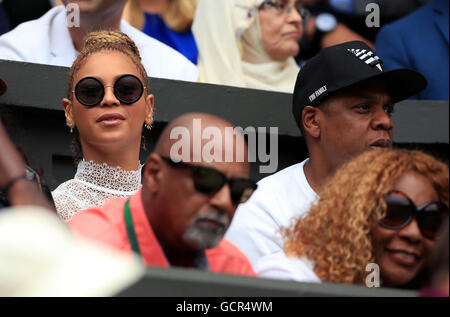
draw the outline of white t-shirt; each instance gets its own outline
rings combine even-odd
[[[293,280],[301,282],[316,282],[320,283],[321,281],[313,270],[313,263],[306,258],[287,257],[283,250],[261,257],[254,266],[255,271],[259,277],[286,280]]]
[[[229,240],[239,247],[247,256],[254,266],[260,257],[282,250],[282,241],[278,231],[282,227],[289,227],[295,219],[309,210],[311,203],[317,200],[318,196],[310,186],[305,176],[303,167],[307,160],[284,169],[272,175],[265,178],[258,182],[258,188],[247,202],[239,206],[234,216],[232,223],[225,236]]]
[[[0,37],[0,59],[19,61],[42,64],[70,67],[78,54],[66,25],[66,11],[64,6],[57,6],[38,19],[22,23],[13,30]],[[181,54],[175,50],[137,30],[122,19],[120,27],[121,31],[128,35],[136,44],[140,52],[143,64],[150,77],[189,81],[197,81],[199,74],[197,67]]]

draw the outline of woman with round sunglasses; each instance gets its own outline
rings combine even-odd
[[[294,57],[299,53],[299,40],[303,33],[302,21],[307,15],[300,0],[199,0],[192,28],[199,52],[198,63],[200,74],[200,81],[210,83],[284,92],[292,93],[299,69]]]
[[[58,213],[62,219],[67,220],[79,211],[90,207],[99,206],[109,197],[129,197],[141,187],[141,172],[142,166],[139,160],[139,154],[143,130],[150,127],[153,121],[154,96],[148,93],[146,85],[147,75],[135,43],[126,35],[120,32],[108,31],[92,32],[87,36],[84,47],[71,67],[68,77],[68,97],[63,99],[66,123],[75,137],[74,148],[81,147],[82,159],[79,152],[75,154],[78,161],[77,171],[74,178],[63,183],[52,192]]]
[[[282,230],[285,239],[284,251],[268,255],[256,263],[255,270],[259,276],[272,278],[289,279],[306,282],[330,282],[400,288],[419,289],[426,281],[426,264],[433,248],[438,230],[443,220],[448,213],[449,193],[449,173],[448,166],[419,151],[395,150],[372,150],[362,154],[342,167],[330,179],[320,192],[320,199],[305,216],[296,219],[292,226]]]

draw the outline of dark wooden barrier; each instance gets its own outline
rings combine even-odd
[[[9,88],[8,92],[0,98],[0,112],[7,122],[7,127],[12,138],[24,151],[33,166],[42,168],[47,182],[53,190],[61,182],[73,177],[75,169],[70,148],[72,137],[66,125],[61,100],[66,95],[67,68],[18,62],[13,62],[0,60],[0,76],[8,82]],[[223,86],[150,78],[149,89],[155,96],[155,120],[154,129],[146,134],[147,150],[141,152],[141,161],[145,161],[145,157],[152,149],[161,130],[170,120],[186,112],[205,112],[220,116],[241,127],[266,128],[266,133],[258,133],[258,137],[263,136],[269,138],[270,127],[276,127],[278,131],[278,170],[300,161],[307,157],[306,147],[291,113],[291,94],[280,93]],[[422,149],[448,162],[449,124],[449,103],[441,101],[404,101],[397,105],[393,119],[395,126],[394,141],[398,147]],[[268,164],[259,162],[252,163],[251,176],[257,180],[268,175],[260,173],[260,166]]]
[[[149,268],[144,277],[126,289],[120,292],[117,296],[125,296],[200,297],[252,297],[256,298],[297,297],[309,297],[313,296],[328,297],[367,297],[378,296],[412,297],[417,296],[417,292],[385,288],[372,288],[350,285],[330,283],[304,283],[231,275],[212,273],[189,269],[175,268],[168,269],[162,268]]]

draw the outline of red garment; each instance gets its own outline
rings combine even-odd
[[[124,205],[128,198],[111,198],[105,202],[103,206],[85,210],[72,217],[68,222],[69,225],[74,232],[83,236],[100,242],[122,251],[131,253],[132,251],[127,232],[124,216]],[[130,209],[139,246],[144,263],[149,266],[169,267],[170,265],[151,227],[144,210],[141,195],[141,189],[137,193],[130,198]],[[223,238],[219,245],[216,247],[205,251],[209,266],[212,272],[247,275],[252,276],[257,276],[247,258],[234,244]]]

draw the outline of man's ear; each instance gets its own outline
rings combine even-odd
[[[73,117],[73,105],[72,101],[67,98],[63,98],[62,100],[62,104],[64,109],[66,120],[67,126],[68,124],[71,128],[75,128],[76,126]]]
[[[146,188],[147,191],[153,194],[157,193],[160,189],[161,184],[161,180],[163,176],[162,166],[163,162],[160,156],[155,153],[151,153],[148,157],[144,167],[143,180],[143,184]]]
[[[304,131],[308,133],[311,137],[316,138],[320,137],[320,109],[316,107],[312,106],[305,106],[303,110],[302,111],[302,123]]]

